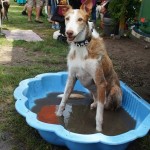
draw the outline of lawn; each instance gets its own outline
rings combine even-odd
[[[36,130],[30,127],[26,124],[25,119],[16,112],[15,107],[15,101],[13,95],[13,91],[18,85],[20,81],[27,78],[31,78],[41,73],[62,71],[67,69],[66,66],[66,56],[68,52],[68,45],[64,43],[59,42],[53,39],[52,37],[54,30],[50,28],[50,23],[48,23],[46,17],[41,17],[44,22],[43,24],[38,24],[34,22],[35,16],[35,10],[33,10],[33,14],[32,18],[33,20],[31,23],[27,22],[27,16],[22,16],[21,13],[23,9],[23,6],[19,6],[15,1],[11,0],[11,5],[9,11],[9,21],[4,21],[3,25],[3,29],[11,30],[16,29],[32,30],[38,34],[45,41],[37,42],[13,41],[9,41],[4,37],[0,36],[0,51],[3,49],[11,49],[11,58],[9,62],[0,62],[0,123],[0,142],[5,144],[7,150],[10,148],[14,150],[50,150],[54,149],[52,145],[42,140]],[[150,136],[146,136],[146,137],[136,141],[135,144],[137,147],[133,148],[131,146],[130,150],[136,149],[138,147],[141,150],[150,150]],[[22,50],[24,55],[22,55]],[[62,147],[58,149],[63,149]]]

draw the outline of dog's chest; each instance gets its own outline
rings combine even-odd
[[[87,85],[91,82],[92,79],[93,81],[93,78],[97,64],[97,60],[95,59],[88,58],[88,52],[85,47],[83,47],[76,49],[72,48],[69,53],[68,58],[68,69],[71,73],[72,74],[76,76],[82,83],[82,84],[86,86]]]

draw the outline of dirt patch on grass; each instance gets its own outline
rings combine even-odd
[[[18,66],[18,65],[20,66],[31,65],[31,63],[36,63],[40,57],[46,57],[46,54],[40,51],[36,51],[36,52],[25,49],[26,48],[18,47],[2,46],[0,50],[0,65],[13,66]]]
[[[19,65],[23,64],[27,64],[30,59],[29,58],[27,55],[27,50],[23,48],[19,47],[3,46],[2,45],[0,52],[0,56],[1,56],[0,60],[0,64],[3,65],[10,65],[14,66],[19,64]]]

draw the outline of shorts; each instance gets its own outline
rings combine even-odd
[[[29,0],[27,1],[28,7],[34,7],[32,6],[41,7],[41,0]]]

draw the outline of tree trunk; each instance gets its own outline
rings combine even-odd
[[[122,36],[123,36],[125,27],[125,16],[121,16],[123,17],[120,17],[119,28],[119,35]]]

